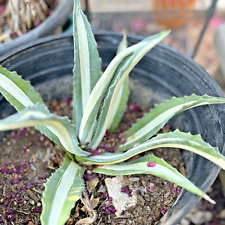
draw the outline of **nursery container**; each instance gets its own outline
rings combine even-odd
[[[37,27],[33,29],[26,34],[17,38],[12,40],[12,41],[6,43],[0,44],[0,56],[15,49],[23,44],[25,44],[46,36],[53,34],[56,29],[64,25],[64,24],[68,18],[69,14],[72,10],[73,6],[73,1],[71,0],[60,0],[52,15],[51,15]]]
[[[130,88],[131,90],[130,101],[137,102],[149,108],[153,107],[155,103],[159,103],[174,96],[181,96],[195,94],[201,95],[205,94],[223,97],[223,93],[218,85],[214,80],[207,72],[191,59],[178,51],[163,44],[159,44],[146,55],[134,69],[130,75]],[[45,100],[72,95],[73,42],[73,39],[71,34],[66,34],[45,38],[24,46],[12,53],[0,58],[0,64],[10,70],[15,70],[26,79],[30,80],[32,84],[42,95]],[[209,143],[213,146],[217,146],[222,153],[225,153],[224,145],[225,139],[225,105],[211,105],[209,106],[200,106],[182,113],[174,118],[170,121],[172,128],[178,128],[183,131],[189,131],[193,134],[200,133],[205,141]],[[187,151],[182,152],[186,168],[186,176],[196,185],[205,191],[211,186],[219,172],[219,168],[214,164],[200,156]],[[196,205],[200,198],[187,191],[183,190],[174,205],[162,219],[161,224],[176,224]],[[118,44],[122,38],[122,34],[111,32],[102,32],[94,34],[95,36],[103,63],[103,70],[116,54]],[[8,114],[12,112],[12,108],[0,95],[0,118],[4,118]],[[141,38],[134,36],[128,36],[129,45],[139,42]],[[0,133],[1,139],[4,133]]]

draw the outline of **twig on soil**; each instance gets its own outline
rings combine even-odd
[[[132,218],[132,216],[128,215],[123,215],[115,217],[115,219],[123,219]]]
[[[42,195],[42,192],[34,188],[31,189],[36,192],[41,195]]]
[[[23,213],[21,214],[29,215],[30,213],[31,212],[20,211],[22,210],[17,210],[18,213]]]
[[[99,220],[98,225],[101,223],[102,219],[102,216]]]
[[[107,202],[108,198],[104,200],[98,208],[99,209]]]
[[[24,191],[26,192],[26,194],[36,202],[39,202],[39,200],[33,192],[29,190]]]
[[[93,206],[92,208],[91,203],[88,196],[86,192],[84,191],[81,196],[81,200],[82,202],[86,207],[90,216],[90,217],[82,219],[81,219],[74,225],[81,225],[83,224],[88,225],[94,223],[97,219],[97,214],[95,210],[93,210]]]

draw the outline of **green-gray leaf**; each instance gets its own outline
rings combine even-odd
[[[110,119],[108,128],[111,133],[113,133],[118,126],[124,114],[126,109],[130,91],[129,90],[129,77],[127,77],[121,87],[119,92],[118,97],[112,110],[111,117]],[[126,35],[125,33],[124,36],[121,42],[118,47],[117,54],[118,54],[127,48],[128,45]]]
[[[2,94],[9,102],[14,107],[19,111],[24,109],[26,107],[31,106],[37,103],[44,105],[43,101],[40,95],[34,89],[30,84],[28,81],[23,80],[21,76],[20,76],[15,72],[11,72],[1,66],[0,67],[0,91]]]
[[[199,96],[192,94],[194,95],[177,98],[173,97],[173,98],[168,100],[163,103],[159,104],[152,109],[140,119],[129,129],[125,133],[127,140],[125,144],[121,145],[118,151],[124,151],[129,149],[137,143],[140,143],[148,139],[158,132],[169,120],[177,114],[188,109],[198,106],[202,105],[213,104],[218,104],[225,103],[225,99],[223,98],[209,96],[207,95]]]
[[[67,157],[65,157],[64,161],[60,168],[50,177],[49,181],[45,184],[45,189],[42,200],[43,210],[41,216],[41,221],[43,225],[62,225],[66,222],[70,215],[71,210],[75,205],[76,201],[79,199],[82,192],[84,190],[83,175],[85,168],[80,167],[73,161],[72,161]]]
[[[130,162],[123,163],[112,165],[106,165],[98,167],[97,168],[93,170],[93,172],[98,173],[109,175],[122,175],[145,174],[151,174],[155,176],[159,177],[174,183],[195,194],[200,196],[204,198],[212,203],[216,203],[212,200],[203,192],[191,182],[181,174],[174,168],[163,160],[153,155],[146,155],[146,156]],[[148,166],[148,163],[155,163],[155,166]]]
[[[121,87],[124,81],[136,64],[142,59],[144,55],[163,39],[170,32],[166,31],[158,34],[145,39],[141,42],[126,49],[120,53],[114,58],[98,81],[92,92],[88,101],[87,107],[85,111],[82,119],[79,137],[82,144],[86,139],[91,126],[98,112],[101,101],[105,93],[108,89],[106,88],[111,84],[108,99],[104,101],[105,106],[104,110],[110,113],[106,116],[102,116],[102,121],[100,126],[99,124],[99,129],[101,132],[101,134],[96,134],[97,141],[96,139],[91,147],[95,149],[99,142],[102,136],[103,131],[107,129],[110,118],[111,109],[113,106],[116,100]],[[102,130],[101,127],[105,127]]]
[[[122,95],[121,91],[123,91],[122,86],[124,83],[119,87],[119,86],[116,86],[118,82],[121,77],[126,71],[132,61],[134,57],[132,54],[131,56],[127,57],[119,66],[115,73],[115,79],[113,79],[107,92],[99,114],[100,114],[97,123],[97,127],[93,139],[88,146],[88,148],[95,149],[97,148],[102,139],[105,134],[106,131],[113,119],[113,116],[117,116],[115,114],[114,107],[118,107],[118,103],[117,100],[119,100],[119,95],[121,94]],[[120,92],[115,94],[114,91],[117,87],[117,90],[120,89],[119,91]],[[128,88],[128,93],[126,94],[129,94],[129,90]],[[126,108],[126,106],[122,108]]]
[[[180,132],[178,129],[173,132],[163,134],[159,134],[155,137],[147,141],[132,148],[124,153],[111,153],[104,154],[97,156],[80,159],[79,160],[86,164],[95,164],[99,165],[114,164],[122,162],[138,154],[154,149],[158,148],[167,147],[178,148],[190,151],[202,156],[219,166],[223,169],[225,169],[225,158],[218,150],[218,149],[213,147],[207,143],[203,141],[200,135],[193,135],[189,133]]]
[[[0,67],[0,91],[3,95],[9,102],[18,111],[20,111],[24,109],[29,106],[32,106],[38,103],[42,105],[44,105],[43,101],[39,93],[36,92],[29,82],[24,80],[15,72],[11,72],[1,66]],[[58,139],[48,128],[44,127],[39,127],[38,130],[53,141],[59,145],[60,145],[60,143]],[[45,109],[46,113],[49,113],[48,109]]]
[[[122,117],[123,117],[127,107],[127,103],[129,98],[130,91],[129,90],[129,77],[127,77],[124,82],[121,88],[120,92],[118,96],[118,99],[115,105],[115,110],[113,107],[112,111],[113,110],[110,122],[109,123],[108,130],[112,133],[115,131],[122,119]]]
[[[101,61],[97,49],[97,45],[94,38],[90,25],[86,17],[83,13],[79,5],[79,0],[74,0],[74,12],[73,16],[74,32],[73,37],[74,35],[74,55],[75,53],[74,62],[74,87],[73,116],[73,120],[77,127],[77,132],[79,132],[80,124],[83,112],[85,109],[91,91],[100,77]]]
[[[38,104],[37,105],[28,107],[20,112],[1,120],[0,121],[0,130],[2,131],[15,129],[29,127],[37,127],[37,130],[41,126],[47,127],[58,139],[65,150],[73,154],[81,156],[86,156],[91,153],[84,151],[78,146],[78,142],[76,136],[75,130],[75,126],[71,123],[68,117],[60,117],[56,115],[49,113],[46,107],[42,105]]]

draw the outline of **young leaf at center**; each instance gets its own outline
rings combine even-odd
[[[130,47],[126,49],[120,53],[113,59],[99,79],[92,91],[88,100],[87,106],[82,118],[79,135],[79,139],[83,145],[86,141],[86,139],[96,117],[99,111],[102,100],[105,95],[108,88],[111,82],[114,77],[115,72],[123,61],[128,57],[136,56],[134,60],[123,74],[124,75],[122,79],[120,79],[120,83],[117,87],[121,86],[121,84],[135,65],[139,62],[142,57],[161,40],[168,35],[169,31],[165,31],[145,39],[139,43]],[[119,73],[120,76],[123,75]],[[119,74],[117,73],[116,77]]]
[[[119,93],[120,93],[122,85],[123,85],[125,80],[128,76],[131,71],[136,65],[144,56],[150,50],[164,38],[168,35],[169,32],[162,32],[144,40],[142,46],[141,46],[134,52],[129,56],[124,59],[116,69],[109,87],[104,100],[102,108],[101,108],[95,135],[93,138],[92,142],[89,144],[89,148],[94,149],[96,149],[105,134],[106,130],[108,129],[111,124],[113,113],[113,109],[117,101]],[[121,54],[127,50],[127,49],[123,51],[122,50]]]

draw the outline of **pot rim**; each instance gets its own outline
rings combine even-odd
[[[163,52],[163,53],[171,56],[180,62],[180,58],[185,59],[186,64],[193,64],[191,65],[194,71],[195,70],[200,70],[205,76],[205,84],[207,85],[209,80],[213,81],[210,86],[211,88],[213,87],[215,91],[215,94],[221,97],[225,97],[224,96],[223,92],[217,82],[207,73],[203,67],[196,62],[190,57],[188,56],[176,49],[163,43],[159,43],[157,46],[158,50]],[[66,38],[72,38],[72,33],[60,33],[62,34],[52,35],[40,38],[31,42],[26,43],[19,46],[17,48],[10,51],[1,56],[0,57],[0,62],[4,61],[8,58],[11,57],[16,54],[30,48],[30,47],[39,45],[43,43],[46,43],[59,40]],[[122,40],[123,34],[124,33],[112,31],[95,31],[94,34],[96,37],[104,35],[109,35],[113,37],[114,36],[118,37],[119,36]],[[130,34],[126,36],[131,40],[133,39],[137,41],[140,41],[144,39],[144,37],[140,35]],[[1,44],[0,46],[0,54],[1,52]],[[70,2],[72,1],[68,0],[66,0]],[[38,29],[41,25],[37,27]],[[27,35],[31,33],[30,31]]]

